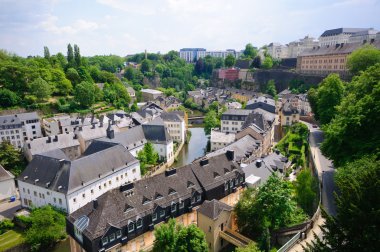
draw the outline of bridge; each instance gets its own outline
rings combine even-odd
[[[234,245],[238,247],[246,247],[249,243],[253,242],[252,240],[230,229],[226,228],[224,231],[220,231],[220,237],[225,240]]]

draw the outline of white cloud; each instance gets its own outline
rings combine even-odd
[[[97,3],[99,3],[110,7],[120,11],[139,14],[149,16],[147,15],[152,15],[156,14],[157,10],[158,9],[153,6],[153,1],[143,0],[137,2],[136,0],[135,2],[120,0],[97,0]]]
[[[60,26],[57,25],[58,17],[56,16],[51,15],[47,15],[47,17],[44,21],[40,22],[37,26],[37,28],[42,28],[44,31],[56,34],[76,34],[80,32],[97,30],[100,26],[95,22],[87,21],[88,20],[79,19],[74,22],[70,25]]]

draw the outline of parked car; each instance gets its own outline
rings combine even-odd
[[[314,124],[311,126],[314,128],[318,128],[318,125]]]

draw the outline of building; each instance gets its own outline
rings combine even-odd
[[[297,107],[295,107],[289,102],[285,102],[281,110],[280,111],[280,121],[282,126],[289,126],[295,123],[299,122],[300,116],[300,114]]]
[[[153,233],[156,226],[170,218],[175,218],[177,222],[181,223],[186,226],[193,223],[197,224],[197,215],[196,208],[206,200],[216,199],[228,205],[235,205],[244,184],[244,174],[240,167],[234,160],[234,152],[229,152],[212,158],[199,160],[181,168],[169,170],[163,173],[125,185],[104,194],[92,202],[87,204],[67,217],[67,231],[70,236],[70,246],[72,252],[85,251],[130,251],[150,250],[154,241]]]
[[[230,109],[240,109],[242,108],[242,104],[238,102],[228,102],[227,104],[227,108]]]
[[[9,141],[14,147],[19,149],[23,147],[25,141],[35,139],[43,136],[42,135],[40,121],[38,114],[35,111],[30,113],[24,113],[9,115],[0,116],[0,142],[5,141]]]
[[[81,153],[80,143],[76,134],[71,132],[67,134],[62,134],[53,136],[49,136],[28,141],[24,145],[24,154],[27,160],[31,161],[34,155],[40,154],[46,152],[52,151],[58,149],[64,153],[68,159],[73,160],[79,157]]]
[[[132,99],[133,101],[136,97],[135,90],[131,87],[127,86],[129,87],[126,87],[127,91],[129,95]]]
[[[75,129],[79,127],[89,126],[93,124],[94,123],[98,123],[98,121],[94,116],[90,117],[72,117],[69,115],[64,114],[60,114],[50,118],[43,118],[42,123],[45,133],[46,136],[52,136],[61,134],[65,133],[74,132]]]
[[[6,170],[0,165],[0,202],[7,200],[11,197],[14,196],[16,196],[17,192],[15,185],[15,178],[13,174]]]
[[[153,101],[158,98],[158,97],[163,95],[163,93],[161,91],[153,89],[141,89],[142,97],[145,102]]]
[[[202,48],[181,48],[179,52],[179,57],[183,59],[187,62],[191,63],[196,61],[200,58],[204,58],[206,55],[206,49]]]
[[[288,49],[287,59],[288,58],[296,58],[305,50],[310,49],[319,45],[319,42],[314,38],[309,36],[305,36],[305,38],[298,40],[300,41],[295,41],[291,42],[287,45]]]
[[[225,79],[230,81],[234,81],[238,79],[239,79],[239,69],[235,68],[229,68],[225,69],[219,69],[218,71],[218,75],[219,79]]]
[[[254,98],[248,101],[245,109],[250,110],[252,110],[260,108],[268,112],[275,114],[276,112],[276,103],[274,99],[263,96],[259,96],[261,97]]]
[[[358,43],[369,42],[376,39],[376,36],[379,31],[376,30],[372,28],[370,28],[370,29],[362,31],[358,31],[358,32],[352,34],[349,38],[348,43]]]
[[[270,43],[267,47],[267,52],[272,58],[277,59],[288,58],[288,47],[279,43]]]
[[[371,30],[368,28],[336,28],[338,29],[333,29],[324,31],[322,35],[319,38],[319,46],[322,47],[331,46],[329,47],[334,46],[338,44],[344,44],[349,42],[349,38],[354,34],[358,32]]]
[[[185,142],[186,134],[186,124],[184,118],[181,117],[178,113],[172,112],[165,112],[160,115],[160,116],[169,132],[170,137],[176,142],[180,143],[184,143]]]
[[[132,119],[137,123],[137,125],[143,124],[149,122],[153,120],[157,117],[159,117],[164,110],[158,105],[152,102],[149,102],[141,107],[137,112],[132,112],[131,115]]]
[[[132,156],[123,146],[119,144],[100,142],[94,142],[79,159],[72,160],[66,156],[64,152],[58,149],[46,153],[36,154],[26,168],[17,179],[21,200],[22,206],[27,208],[51,205],[61,209],[69,214],[80,208],[98,197],[109,190],[120,186],[125,183],[137,180],[141,178],[139,161]]]
[[[221,148],[225,147],[231,143],[235,141],[235,134],[233,133],[226,132],[222,132],[218,129],[213,129],[211,130],[210,145],[210,151],[212,152]]]
[[[182,105],[182,101],[179,99],[173,96],[169,96],[167,97],[163,96],[161,96],[156,99],[156,100],[152,101],[163,109],[167,111],[169,111],[177,109]]]
[[[228,110],[222,114],[221,121],[221,131],[227,133],[235,133],[241,130],[242,127],[248,116],[252,111],[251,110],[235,109],[230,109]]]
[[[350,75],[349,70],[347,66],[347,57],[355,50],[361,47],[365,44],[361,43],[351,43],[345,44],[341,43],[341,44],[328,45],[323,47],[316,47],[312,49],[303,51],[297,59],[297,72],[308,75],[326,76],[331,73],[335,73],[339,74],[343,78],[348,78]],[[376,47],[380,49],[380,40],[374,40],[367,43]]]

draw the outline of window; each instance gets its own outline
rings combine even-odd
[[[25,193],[25,188],[23,188],[23,192]]]
[[[111,242],[115,240],[115,233],[112,233],[109,237],[109,241]]]
[[[130,232],[134,231],[134,225],[132,221],[128,226],[128,232]]]
[[[101,185],[100,184],[98,188],[99,188],[100,191],[101,189]]]
[[[164,217],[165,215],[165,210],[160,210],[160,217]]]
[[[184,207],[184,201],[182,201],[181,203],[180,201],[179,208],[179,209],[183,209]]]
[[[153,213],[152,216],[152,221],[158,220],[157,219],[157,213]]]
[[[76,198],[73,198],[73,202],[76,203]]]
[[[53,200],[55,204],[56,202],[56,198],[54,196]]]
[[[135,168],[131,171],[134,173],[136,173],[136,168]]]
[[[37,192],[35,191],[34,191],[34,196],[38,197],[37,196]]]
[[[59,200],[59,204],[62,205],[62,199],[61,198],[57,199]]]
[[[33,124],[32,129],[35,129],[35,125],[34,126]]]
[[[228,189],[228,182],[225,182],[225,191],[229,190]]]
[[[138,219],[136,223],[136,228],[141,228],[142,226],[142,219]]]
[[[116,238],[120,238],[122,235],[121,229],[120,231],[119,229],[116,233]]]
[[[194,197],[196,196],[192,197],[191,202],[193,205],[196,201],[196,197]]]
[[[116,177],[116,181],[119,181],[119,177]]]
[[[176,210],[176,204],[174,203],[172,203],[171,208],[171,212],[175,212]]]
[[[102,244],[103,246],[107,244],[108,242],[108,237],[103,237],[102,240]]]
[[[105,182],[103,186],[104,186],[105,189],[107,186],[107,184]]]
[[[212,228],[211,230],[211,226],[209,226],[209,232],[211,232]]]
[[[112,183],[111,179],[108,183],[109,183],[110,186]]]
[[[84,194],[83,192],[82,197],[85,198],[85,193]]]
[[[94,190],[92,188],[91,190],[91,194],[94,194]]]
[[[230,187],[233,188],[234,187],[234,183],[232,179],[230,182]]]
[[[197,202],[200,202],[201,200],[201,195],[197,195]]]

